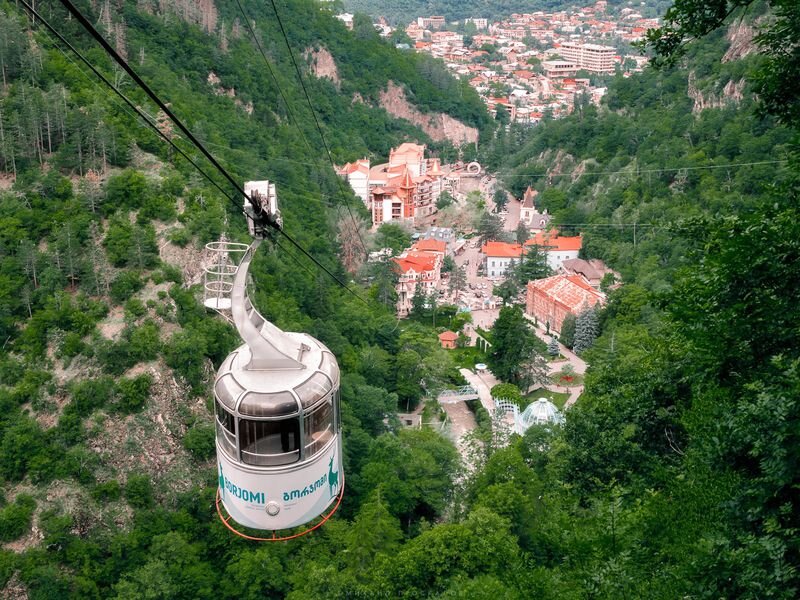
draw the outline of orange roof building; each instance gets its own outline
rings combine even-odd
[[[528,240],[524,244],[526,248],[533,246],[539,246],[546,252],[548,265],[555,271],[559,269],[564,261],[577,258],[582,247],[582,236],[560,236],[557,230],[538,232],[534,237]]]
[[[451,349],[456,348],[456,340],[458,339],[458,335],[451,331],[446,331],[441,333],[440,333],[438,337],[440,341],[442,348]]]
[[[518,244],[514,244],[503,242],[489,241],[482,246],[481,251],[485,256],[485,270],[487,277],[493,278],[498,277],[503,277],[509,266],[514,262],[519,262],[523,253],[523,247]]]
[[[523,252],[523,248],[519,244],[495,241],[488,241],[481,248],[481,252],[488,257],[501,258],[520,258]]]
[[[404,143],[390,151],[389,162],[373,166],[368,173],[369,200],[367,204],[372,213],[373,226],[378,226],[382,223],[397,220],[404,220],[412,222],[417,226],[429,225],[435,222],[436,202],[443,188],[443,175],[439,158],[425,159],[424,153],[427,146],[413,143]]]
[[[416,242],[411,249],[412,251],[421,252],[437,253],[443,256],[446,252],[446,244],[444,241],[432,239],[424,239]]]
[[[355,194],[360,197],[365,204],[369,205],[369,187],[370,165],[370,159],[365,158],[346,164],[336,171],[338,175],[345,178],[351,186]]]
[[[526,310],[527,314],[537,319],[539,323],[544,324],[549,323],[550,330],[560,334],[564,318],[569,314],[578,315],[586,308],[605,304],[605,295],[593,288],[587,279],[581,275],[566,275],[562,274],[529,282],[527,287]]]
[[[411,249],[406,251],[398,257],[392,259],[397,266],[398,272],[398,280],[396,288],[398,296],[397,309],[399,317],[407,316],[412,306],[412,300],[418,289],[427,295],[434,292],[440,280],[440,272],[444,254],[416,249]]]

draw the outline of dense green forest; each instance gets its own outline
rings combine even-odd
[[[528,130],[495,131],[476,96],[427,58],[396,52],[366,29],[349,32],[314,2],[276,2],[300,65],[305,49],[326,46],[337,61],[341,83],[304,76],[327,142],[337,162],[386,151],[402,140],[428,141],[422,132],[376,107],[377,94],[389,79],[403,84],[421,111],[443,110],[482,130],[481,156],[516,193],[533,184],[563,230],[582,230],[588,255],[605,259],[625,280],[600,316],[602,335],[589,351],[586,391],[561,428],[535,427],[501,448],[487,434],[476,448],[476,471],[464,472],[454,445],[433,429],[398,429],[392,415],[439,386],[461,383],[451,354],[443,351],[425,318],[400,323],[382,304],[390,287],[378,274],[358,289],[371,300],[368,308],[291,249],[261,249],[252,268],[256,305],[283,329],[310,332],[337,354],[341,368],[347,492],[339,514],[316,533],[289,543],[258,545],[231,536],[216,517],[210,382],[214,369],[238,340],[231,326],[202,307],[197,286],[202,243],[220,238],[247,240],[241,214],[102,87],[13,2],[0,2],[0,536],[0,582],[7,597],[52,598],[374,598],[794,598],[798,590],[798,267],[800,260],[798,185],[791,155],[799,121],[758,111],[750,85],[770,65],[764,55],[720,62],[728,47],[724,28],[692,46],[679,66],[612,81],[603,106],[580,105],[572,116]],[[288,231],[339,277],[350,279],[339,260],[345,199],[358,206],[333,175],[270,7],[246,1],[279,83],[272,79],[234,6],[198,2],[79,3],[134,66],[237,178],[276,180]],[[189,147],[55,2],[36,6],[188,151]],[[689,86],[720,106],[693,113]],[[403,246],[403,230],[380,232],[377,246]],[[741,98],[724,90],[744,79]]]

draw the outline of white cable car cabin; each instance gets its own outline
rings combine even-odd
[[[334,355],[319,341],[307,334],[284,332],[261,316],[250,301],[246,291],[247,275],[251,260],[269,226],[266,221],[281,225],[274,188],[269,182],[250,182],[244,187],[253,202],[244,201],[250,231],[256,239],[250,246],[220,241],[206,246],[217,258],[206,271],[204,303],[232,320],[244,342],[222,362],[214,384],[216,436],[219,481],[217,507],[224,524],[236,533],[250,539],[267,540],[286,539],[273,532],[306,524],[321,516],[335,501],[336,505],[315,527],[321,525],[337,508],[343,492],[341,425],[339,410],[339,369]],[[231,519],[240,525],[254,529],[273,531],[271,539],[249,536],[231,527]]]

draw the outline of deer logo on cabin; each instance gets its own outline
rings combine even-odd
[[[329,467],[328,480],[330,492],[332,498],[338,490],[339,482],[339,474],[338,469],[335,473],[332,468],[334,461],[335,456],[330,457]]]

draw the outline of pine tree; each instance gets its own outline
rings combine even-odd
[[[412,304],[410,312],[411,317],[417,320],[421,320],[425,317],[427,300],[427,295],[421,285],[417,283],[414,290],[414,294],[411,301]]]
[[[465,288],[467,280],[465,268],[462,265],[452,272],[450,276],[449,287],[450,292],[453,293],[461,291]]]
[[[529,239],[530,235],[528,228],[523,221],[520,221],[516,229],[515,234],[517,243],[521,245],[525,243]]]
[[[573,348],[574,351],[579,354],[591,347],[598,335],[599,330],[599,326],[595,309],[588,307],[579,314],[576,320],[575,333],[575,338]]]
[[[527,248],[516,271],[516,276],[519,283],[524,285],[533,280],[540,279],[548,277],[552,274],[552,270],[548,264],[546,252],[538,245],[533,245]]]
[[[576,325],[576,317],[570,313],[564,319],[561,326],[560,339],[562,344],[569,348],[573,348],[575,339]]]
[[[560,351],[558,342],[555,337],[551,337],[548,346],[548,352],[554,359],[558,356]]]
[[[481,217],[478,229],[481,244],[485,244],[486,242],[501,239],[503,232],[503,223],[499,216],[486,212],[481,215]]]

